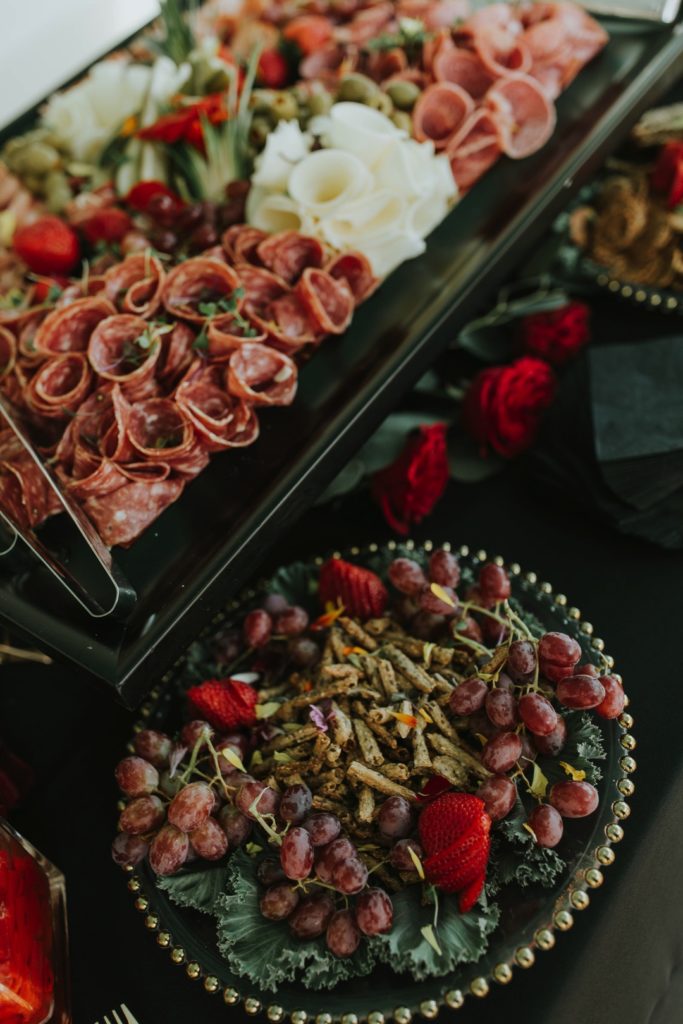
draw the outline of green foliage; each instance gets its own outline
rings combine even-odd
[[[554,850],[538,846],[529,831],[523,827],[528,815],[522,802],[519,798],[512,814],[495,825],[492,834],[492,851],[487,882],[487,890],[493,894],[503,886],[514,882],[523,887],[536,884],[546,887],[553,886],[567,865]]]
[[[195,870],[181,872],[181,874],[157,879],[157,887],[167,894],[173,902],[182,907],[193,909],[203,913],[212,914],[218,898],[225,890],[229,875],[227,863],[209,867],[204,866]]]
[[[564,762],[577,770],[585,772],[585,781],[595,784],[601,779],[602,773],[595,761],[604,759],[606,755],[601,730],[595,719],[585,712],[573,711],[564,714],[567,730],[567,738],[565,746],[557,758],[539,758],[539,763],[550,784],[561,781],[567,781],[570,777],[565,771],[560,762]]]

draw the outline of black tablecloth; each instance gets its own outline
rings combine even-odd
[[[576,917],[576,925],[529,971],[515,970],[514,982],[480,1002],[469,999],[459,1013],[442,1014],[471,1024],[500,1021],[528,1024],[678,1024],[683,1018],[683,843],[683,767],[680,621],[683,553],[669,553],[616,534],[580,513],[569,498],[537,491],[514,464],[504,474],[478,485],[452,484],[436,512],[415,537],[464,543],[516,561],[568,595],[604,639],[624,677],[636,722],[638,768],[632,815],[603,888],[591,894],[591,908]],[[133,906],[124,877],[108,858],[116,817],[112,768],[122,753],[134,716],[116,704],[111,694],[77,678],[66,668],[3,666],[0,676],[0,734],[38,769],[40,783],[15,819],[16,825],[65,872],[68,886],[75,1024],[90,1024],[123,1000],[143,1023],[200,1021],[206,1024],[245,1016],[206,994],[160,951]],[[331,507],[310,511],[270,560],[274,564],[348,544],[387,539],[387,528],[367,497],[354,495]]]

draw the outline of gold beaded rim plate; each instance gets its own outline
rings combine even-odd
[[[590,260],[584,258],[581,262],[582,272],[603,290],[632,304],[665,313],[683,314],[683,293],[676,292],[670,289],[659,288],[621,279],[614,276],[607,267],[597,264]]]
[[[462,965],[449,975],[416,983],[391,974],[386,968],[341,989],[313,991],[291,984],[274,993],[255,992],[248,979],[234,977],[216,950],[196,938],[186,912],[169,903],[155,885],[152,873],[144,866],[128,871],[128,889],[148,931],[154,935],[157,944],[190,981],[228,1006],[240,1005],[249,1016],[264,1015],[274,1024],[287,1019],[293,1024],[410,1024],[413,1017],[436,1018],[441,1008],[460,1009],[468,997],[484,998],[494,985],[508,985],[517,969],[529,969],[536,961],[537,953],[554,948],[558,934],[571,930],[575,914],[590,906],[590,893],[604,883],[604,869],[615,861],[615,846],[624,838],[623,822],[630,814],[629,799],[636,789],[631,777],[636,768],[632,714],[626,709],[617,721],[600,721],[607,750],[600,789],[600,805],[594,819],[581,819],[590,833],[572,859],[569,872],[555,890],[548,890],[547,905],[529,914],[526,924],[518,927],[513,935],[500,936],[494,931],[489,951],[476,963]],[[513,595],[522,599],[547,628],[564,629],[580,641],[585,657],[601,658],[607,670],[614,674],[614,659],[606,653],[604,641],[595,635],[593,625],[583,619],[579,609],[569,605],[568,598],[536,575],[483,550],[408,541],[350,549],[332,554],[362,560],[385,548],[429,551],[440,545],[459,554],[463,566],[476,567],[490,560],[507,567],[513,582]],[[179,660],[140,708],[141,718],[134,731],[163,723],[185,660]],[[256,599],[266,582],[236,597],[202,632],[203,637],[234,618],[241,607]],[[312,564],[321,565],[325,559],[316,557]]]

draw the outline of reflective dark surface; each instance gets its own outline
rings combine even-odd
[[[0,614],[18,629],[116,687],[128,704],[137,702],[220,605],[253,572],[275,540],[293,523],[451,337],[454,330],[480,308],[541,234],[574,189],[581,185],[644,109],[661,95],[683,68],[683,40],[677,34],[627,22],[608,26],[613,35],[607,49],[583,72],[558,103],[559,123],[554,138],[539,154],[518,164],[503,159],[430,237],[426,255],[400,268],[359,312],[345,337],[328,340],[301,374],[299,394],[292,409],[269,411],[262,416],[262,436],[253,448],[219,457],[129,551],[114,551],[115,562],[138,596],[133,610],[123,621],[91,619],[20,549],[0,560]],[[79,554],[66,545],[57,519],[45,527],[45,538],[71,566],[79,563]]]

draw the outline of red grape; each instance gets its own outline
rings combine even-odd
[[[214,734],[214,730],[208,722],[201,720],[193,720],[185,725],[181,731],[181,743],[190,750],[193,750],[197,743],[201,740],[200,746],[205,745],[207,740],[212,738]]]
[[[115,776],[118,786],[125,795],[135,797],[150,793],[159,786],[159,775],[157,769],[147,761],[138,756],[129,756],[120,761],[115,770]]]
[[[308,877],[313,867],[314,859],[313,848],[308,831],[300,827],[294,827],[283,838],[280,850],[280,858],[283,869],[288,878],[296,880]]]
[[[517,701],[511,692],[497,688],[489,692],[485,701],[486,714],[493,725],[499,728],[508,729],[514,727],[519,719],[517,711]]]
[[[579,675],[590,675],[598,678],[600,674],[596,666],[590,663],[582,663],[584,664],[577,665],[573,673]]]
[[[303,821],[302,825],[309,833],[313,847],[325,846],[330,843],[338,837],[341,830],[341,825],[338,818],[333,814],[326,812],[319,812],[311,815]]]
[[[337,861],[334,865],[332,871],[332,883],[337,890],[346,895],[354,895],[362,891],[366,887],[368,876],[368,870],[365,864],[358,856],[355,855],[344,861]]]
[[[287,610],[290,606],[286,598],[281,593],[273,592],[266,596],[263,602],[263,607],[266,612],[273,617],[278,615]]]
[[[246,644],[252,648],[259,648],[264,647],[269,643],[272,633],[273,622],[271,617],[264,609],[255,609],[246,616],[243,626],[243,633]]]
[[[222,751],[229,750],[233,753],[243,762],[247,755],[248,747],[248,742],[245,736],[238,734],[229,734],[214,746],[218,755],[218,764],[221,774],[225,777],[233,775],[238,771],[227,757],[222,756]]]
[[[510,692],[514,692],[514,683],[511,677],[504,672],[500,672],[497,683],[497,689],[504,690]]]
[[[551,788],[549,796],[550,803],[563,817],[572,818],[578,818],[586,816],[594,812],[599,802],[599,795],[594,786],[584,781],[567,781],[557,783]]]
[[[495,775],[485,780],[475,795],[484,801],[486,810],[492,821],[497,821],[506,817],[515,805],[517,794],[516,783],[505,775]]]
[[[410,631],[412,635],[420,639],[426,640],[430,640],[436,636],[443,628],[446,622],[445,616],[441,615],[437,615],[424,611],[419,611],[412,620],[410,624]]]
[[[557,713],[548,699],[539,693],[530,693],[522,696],[519,701],[519,715],[527,728],[533,735],[549,736],[557,727],[558,717]]]
[[[162,768],[166,766],[172,749],[172,741],[167,735],[153,730],[143,730],[134,737],[133,744],[137,755],[152,764],[157,768]]]
[[[493,563],[486,563],[479,571],[478,583],[479,589],[484,598],[498,602],[507,599],[511,593],[511,586],[509,576],[504,568]]]
[[[210,786],[203,782],[193,782],[181,789],[169,804],[167,813],[170,824],[184,832],[192,832],[205,822],[214,809],[215,800],[213,791]]]
[[[440,589],[451,599],[452,604],[442,599],[433,592],[430,586],[426,586],[420,594],[419,601],[421,609],[432,614],[442,615],[448,618],[456,616],[458,608],[458,598],[453,589],[449,587],[444,587]]]
[[[538,804],[530,814],[528,823],[534,832],[539,846],[551,848],[557,846],[562,837],[564,828],[562,816],[554,807],[547,804]]]
[[[299,904],[299,895],[294,887],[287,883],[280,883],[269,887],[259,900],[260,911],[262,915],[269,920],[280,921],[288,918]]]
[[[172,824],[165,824],[153,839],[149,849],[149,862],[152,869],[156,874],[164,876],[175,874],[186,861],[190,847],[189,838],[185,832],[181,831]]]
[[[303,633],[307,628],[309,621],[309,615],[302,607],[296,606],[292,606],[279,614],[275,619],[273,629],[276,634],[281,634],[293,636]]]
[[[472,677],[459,684],[452,692],[449,699],[449,705],[452,712],[456,715],[464,717],[471,715],[483,708],[489,690],[487,684],[479,678]]]
[[[528,640],[516,640],[510,646],[507,661],[507,670],[516,682],[521,682],[527,679],[535,672],[537,660],[535,645]]]
[[[427,584],[427,579],[421,567],[416,561],[402,557],[394,560],[390,565],[387,572],[389,579],[396,589],[405,594],[411,596],[420,594]]]
[[[460,568],[457,557],[444,549],[437,549],[430,555],[428,572],[430,580],[442,586],[454,588],[458,585],[460,578]]]
[[[379,888],[369,888],[361,894],[356,902],[355,913],[358,926],[363,933],[368,936],[387,933],[391,930],[393,923],[393,906],[389,895],[383,890]]]
[[[489,740],[484,747],[481,754],[481,760],[485,767],[495,774],[503,774],[511,769],[516,763],[521,755],[522,749],[522,743],[518,733],[507,731],[501,733]]]
[[[298,824],[305,818],[312,806],[312,793],[308,786],[302,783],[290,786],[283,793],[280,801],[279,814],[283,820]]]
[[[577,641],[565,634],[558,632],[550,632],[543,635],[539,641],[538,654],[540,669],[544,676],[551,681],[556,683],[573,673],[574,667],[581,657],[581,648]]]
[[[298,668],[307,668],[315,665],[319,661],[321,654],[320,648],[312,639],[305,637],[294,637],[289,643],[287,648],[290,659]]]
[[[199,856],[206,860],[213,861],[221,859],[227,852],[229,847],[227,836],[215,818],[210,817],[189,835],[192,847]]]
[[[290,930],[295,937],[302,939],[309,939],[318,937],[325,932],[335,909],[334,900],[327,894],[308,895],[301,901],[289,918]]]
[[[279,861],[272,858],[265,858],[259,862],[256,871],[256,875],[259,882],[267,887],[288,880]]]
[[[178,216],[178,202],[172,197],[161,192],[150,197],[145,208],[145,213],[156,223],[164,227],[173,227],[176,223]]]
[[[261,782],[253,780],[243,783],[238,790],[235,799],[235,804],[242,813],[253,820],[257,820],[258,816],[272,814],[277,810],[279,802],[279,794],[274,790],[266,786]]]
[[[481,616],[481,628],[485,643],[491,646],[498,646],[506,640],[509,634],[509,628],[499,621],[488,616]]]
[[[331,952],[338,957],[347,957],[353,955],[361,940],[361,933],[356,923],[353,913],[346,909],[334,913],[327,927],[326,936],[326,943]]]
[[[226,805],[220,811],[218,815],[218,820],[227,838],[228,842],[229,848],[233,850],[239,848],[247,842],[252,832],[252,822],[236,808],[230,805]]]
[[[242,636],[241,632],[234,626],[229,626],[219,631],[212,640],[211,649],[214,660],[220,665],[230,665],[237,659],[243,649]]]
[[[405,838],[398,841],[392,848],[390,852],[389,859],[392,866],[398,871],[416,872],[417,870],[415,863],[409,852],[411,850],[421,860],[423,856],[423,852],[418,842],[411,838]]]
[[[567,736],[567,727],[565,719],[559,714],[554,731],[546,736],[534,735],[533,739],[534,745],[541,754],[548,756],[556,756],[561,752],[565,745]]]
[[[482,643],[483,639],[483,634],[480,625],[472,616],[469,615],[460,621],[454,634],[455,641],[460,636],[472,640],[478,643]]]
[[[533,742],[534,737],[525,730],[520,734],[522,742],[522,752],[520,758],[521,762],[525,760],[531,762],[535,762],[538,756],[538,751]]]
[[[384,801],[380,807],[377,816],[377,824],[381,833],[388,838],[397,839],[406,837],[412,830],[414,822],[413,813],[410,803],[403,796],[391,796]]]
[[[315,871],[319,879],[327,884],[332,884],[334,871],[338,864],[357,857],[356,849],[352,842],[346,837],[342,837],[333,841],[319,851],[315,864]]]
[[[178,791],[182,788],[183,784],[179,774],[175,774],[172,778],[169,770],[164,770],[161,774],[158,788],[166,796],[170,798],[174,797]]]
[[[601,703],[596,706],[595,710],[598,715],[606,719],[613,719],[619,717],[624,709],[625,703],[625,695],[621,684],[618,679],[611,675],[609,676],[601,676],[599,680],[605,692],[605,696]]]
[[[469,728],[472,733],[482,736],[488,739],[498,734],[500,730],[493,726],[484,710],[483,709],[470,716],[469,723]]]
[[[162,824],[165,818],[165,812],[163,803],[158,797],[151,795],[145,795],[134,799],[126,806],[119,819],[119,829],[131,835],[140,835],[156,829]]]
[[[146,855],[149,848],[149,844],[139,836],[132,836],[125,833],[119,833],[114,840],[112,844],[112,858],[117,865],[123,868],[128,867],[135,867]]]
[[[571,675],[558,682],[556,692],[557,698],[564,706],[574,709],[588,709],[597,707],[605,698],[606,692],[601,682],[591,676]]]

